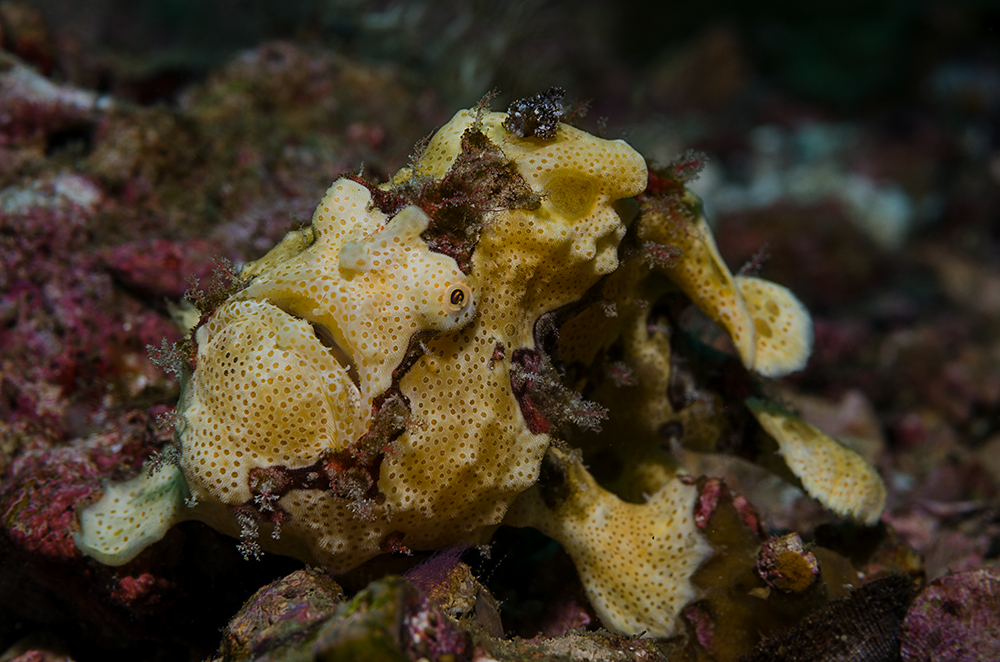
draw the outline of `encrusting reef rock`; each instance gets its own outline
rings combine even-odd
[[[103,499],[80,513],[79,548],[106,565],[125,564],[179,520],[197,519],[241,539],[245,554],[274,551],[342,573],[384,553],[484,544],[500,523],[537,527],[568,549],[601,622],[616,632],[668,638],[681,631],[680,611],[699,595],[691,577],[717,550],[705,528],[718,500],[660,449],[663,427],[679,426],[682,445],[702,450],[713,448],[733,422],[702,399],[671,398],[675,338],[669,301],[683,293],[729,333],[740,361],[734,390],[750,409],[736,415],[748,427],[758,418],[756,455],[836,512],[870,525],[878,520],[886,494],[877,474],[855,453],[776,407],[764,405],[757,375],[778,376],[803,367],[811,348],[811,320],[787,288],[758,278],[733,276],[719,256],[697,199],[683,187],[696,167],[689,159],[650,173],[643,158],[622,140],[607,141],[561,123],[553,131],[512,133],[507,113],[460,110],[430,141],[414,163],[381,187],[353,177],[335,181],[317,208],[310,227],[290,233],[262,259],[244,266],[228,295],[203,304],[174,355],[184,376],[173,459],[128,483],[107,488]],[[615,475],[591,476],[587,461],[614,456]],[[753,529],[750,512],[743,507],[739,525]],[[537,102],[552,105],[559,95],[546,94]]]

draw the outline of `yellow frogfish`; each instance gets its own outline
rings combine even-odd
[[[713,552],[697,523],[698,486],[662,449],[664,427],[674,425],[686,447],[713,450],[726,424],[711,401],[679,402],[668,394],[676,351],[667,301],[685,297],[727,332],[744,375],[780,376],[803,367],[811,348],[811,320],[801,303],[784,287],[762,279],[733,275],[720,257],[697,198],[685,189],[682,166],[650,171],[643,157],[622,140],[605,140],[558,121],[562,110],[552,91],[523,101],[507,113],[463,109],[437,132],[413,164],[379,187],[352,176],[335,181],[318,204],[310,227],[290,232],[273,250],[240,271],[241,287],[191,330],[193,358],[178,407],[174,464],[106,489],[103,499],[81,513],[80,548],[104,564],[124,564],[180,520],[197,519],[238,538],[248,553],[270,550],[342,573],[384,553],[486,543],[499,525],[534,526],[561,543],[574,560],[590,601],[606,626],[621,633],[665,637],[677,633],[677,614],[696,594],[689,577]],[[750,391],[737,404],[772,442],[772,453],[808,493],[834,512],[870,523],[878,519],[885,501],[884,485],[859,455]],[[615,470],[596,479],[587,464],[612,456]]]

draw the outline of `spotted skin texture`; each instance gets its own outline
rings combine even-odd
[[[378,397],[389,389],[397,389],[409,412],[400,435],[388,439],[377,470],[377,491],[362,505],[323,489],[290,489],[275,503],[285,514],[279,540],[261,535],[261,547],[305,557],[342,572],[384,551],[389,541],[415,550],[483,542],[502,519],[511,500],[537,480],[539,464],[551,437],[530,431],[511,387],[511,357],[516,350],[533,346],[532,324],[540,315],[578,299],[597,279],[618,267],[617,247],[626,227],[612,206],[617,199],[637,195],[646,184],[643,159],[622,141],[603,141],[566,126],[552,142],[512,138],[502,126],[503,114],[489,114],[481,129],[517,166],[529,188],[543,196],[536,210],[514,209],[491,211],[466,275],[449,255],[432,251],[420,237],[430,220],[418,206],[407,206],[390,218],[373,205],[370,189],[349,179],[336,181],[318,207],[310,231],[295,233],[243,273],[253,279],[197,331],[197,368],[186,388],[182,410],[182,465],[193,495],[206,508],[256,503],[250,472],[278,465],[288,471],[315,465],[323,455],[348,450],[370,427]],[[444,175],[454,161],[474,114],[463,111],[432,140],[418,169]]]
[[[558,494],[546,494],[544,489],[528,491],[514,503],[508,517],[509,522],[534,526],[559,541],[573,559],[592,605],[602,621],[623,632],[643,632],[652,637],[671,637],[677,633],[676,614],[697,595],[689,579],[697,567],[711,555],[712,548],[697,529],[692,506],[698,498],[696,486],[676,480],[667,482],[644,503],[628,503],[600,487],[577,458],[552,450],[549,459],[561,487]]]
[[[247,555],[269,550],[343,573],[381,554],[483,544],[501,523],[538,528],[562,543],[573,558],[590,600],[606,627],[625,634],[668,637],[678,633],[677,617],[696,594],[690,576],[713,552],[697,522],[698,492],[674,460],[661,450],[665,430],[676,429],[684,444],[723,438],[723,403],[702,397],[674,406],[671,331],[654,316],[655,302],[680,291],[731,334],[739,359],[730,359],[750,385],[749,370],[773,377],[802,367],[811,346],[811,321],[791,292],[768,281],[733,275],[721,260],[697,199],[684,188],[684,180],[649,172],[643,158],[623,141],[607,141],[559,122],[553,105],[529,131],[502,112],[460,111],[434,135],[417,161],[380,187],[355,177],[336,180],[317,207],[310,227],[291,232],[265,256],[241,269],[241,287],[194,328],[194,368],[184,385],[178,412],[179,466],[186,488],[147,492],[137,483],[115,502],[98,503],[102,526],[79,537],[95,546],[87,553],[107,564],[123,563],[137,554],[136,545],[114,538],[123,503],[160,514],[157,531],[129,527],[130,539],[149,544],[172,520],[199,519],[241,540]],[[803,483],[838,495],[843,482],[807,478],[810,452],[824,451],[819,467],[845,467],[861,487],[881,482],[871,469],[850,461],[817,433],[781,437]],[[596,481],[582,459],[597,447],[614,449],[621,475]],[[879,516],[876,502],[863,510],[840,508],[867,521]],[[157,493],[174,504],[154,503]]]

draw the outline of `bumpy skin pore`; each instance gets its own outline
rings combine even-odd
[[[551,439],[530,431],[511,388],[511,358],[515,350],[533,347],[532,328],[540,315],[579,298],[598,279],[618,267],[617,248],[626,228],[611,204],[639,193],[647,183],[644,159],[622,141],[605,141],[564,125],[553,140],[513,137],[502,127],[503,113],[484,115],[481,131],[503,150],[532,190],[544,195],[538,210],[499,210],[490,214],[466,276],[450,256],[430,251],[420,235],[429,220],[418,207],[407,207],[391,218],[374,207],[367,188],[349,180],[336,181],[316,210],[311,231],[294,234],[243,273],[254,277],[247,288],[219,309],[198,333],[198,360],[182,403],[182,466],[193,496],[218,520],[226,507],[272,506],[261,492],[257,471],[278,469],[312,486],[301,470],[333,471],[331,453],[363,454],[358,445],[389,391],[408,406],[400,434],[387,436],[372,465],[377,485],[352,499],[323,489],[291,489],[272,505],[282,511],[280,538],[260,537],[263,548],[305,557],[342,572],[396,545],[425,550],[459,542],[478,543],[500,522],[513,498],[537,480],[540,461]],[[474,115],[463,110],[435,136],[414,171],[396,179],[439,178],[450,168]]]

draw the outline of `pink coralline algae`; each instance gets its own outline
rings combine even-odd
[[[135,410],[118,415],[105,411],[100,432],[69,441],[51,437],[35,424],[16,423],[7,429],[22,432],[23,444],[0,478],[0,565],[7,571],[0,574],[0,623],[45,622],[65,633],[79,627],[90,641],[115,647],[155,642],[165,648],[184,640],[184,647],[199,639],[214,645],[221,622],[212,621],[213,615],[232,613],[249,592],[274,572],[274,563],[248,567],[235,562],[240,558],[230,544],[220,544],[213,532],[202,529],[177,530],[154,554],[147,554],[120,568],[107,568],[81,555],[73,539],[78,529],[76,511],[100,497],[104,481],[127,479],[139,473],[150,454],[162,448],[171,434],[156,424],[154,410],[149,413]],[[204,656],[212,649],[202,648]]]
[[[103,252],[103,259],[109,271],[127,289],[141,294],[154,300],[159,299],[179,300],[191,287],[193,282],[208,280],[212,274],[213,259],[217,250],[205,240],[194,240],[179,242],[158,239],[134,241],[116,246]]]
[[[714,646],[714,632],[715,622],[705,606],[699,603],[692,603],[685,608],[682,613],[685,620],[689,622],[694,631],[698,644],[707,651],[713,650]]]
[[[51,148],[70,137],[77,137],[85,142],[100,109],[110,106],[107,100],[92,92],[55,84],[24,63],[0,49],[0,189],[19,181],[18,175],[29,166],[34,169],[45,162]]]
[[[146,345],[178,335],[164,313],[147,304],[134,278],[131,291],[110,267],[123,261],[101,253],[98,222],[107,202],[103,189],[86,176],[60,174],[0,190],[0,497],[0,565],[18,569],[17,578],[29,598],[15,601],[19,585],[0,584],[0,603],[17,616],[52,619],[59,608],[83,614],[96,636],[123,636],[121,607],[129,608],[129,620],[137,618],[134,609],[155,604],[172,588],[160,569],[132,568],[115,573],[92,569],[76,548],[77,510],[101,497],[103,482],[127,479],[139,472],[144,461],[171,437],[155,420],[169,409],[149,402],[175,388],[146,357]],[[150,245],[142,259],[165,264],[163,246]],[[191,260],[176,267],[190,269]]]
[[[161,600],[163,593],[172,588],[170,582],[149,572],[143,572],[133,576],[120,577],[110,592],[111,599],[124,606],[146,606],[156,604]]]
[[[733,494],[721,478],[710,478],[700,481],[684,478],[685,481],[700,484],[699,496],[694,515],[696,524],[701,528],[705,528],[709,523],[714,513],[721,503],[731,502],[739,514],[741,521],[752,531],[759,536],[763,535],[764,529],[762,519],[753,506],[745,497]]]
[[[122,478],[134,475],[151,452],[167,441],[143,412],[132,412],[109,426],[109,431],[65,446],[50,445],[36,437],[34,447],[22,453],[11,463],[0,487],[0,515],[8,536],[15,547],[38,554],[46,559],[63,561],[80,558],[73,539],[76,523],[75,509],[100,497],[102,478]]]
[[[167,319],[116,287],[106,261],[94,250],[86,250],[92,239],[95,208],[85,207],[60,197],[55,185],[24,196],[13,210],[0,209],[0,255],[2,262],[0,273],[0,345],[0,379],[4,384],[0,410],[7,421],[26,420],[42,423],[57,436],[87,431],[90,417],[119,398],[135,397],[151,386],[165,387],[163,378],[147,360],[145,346],[179,335]],[[170,261],[151,252],[146,261]],[[190,262],[180,262],[176,268],[188,268]],[[135,263],[118,259],[126,268]],[[163,274],[169,284],[170,270]]]
[[[1000,659],[1000,568],[989,568],[945,576],[934,581],[918,597],[903,624],[901,653],[904,662],[971,662]]]
[[[100,484],[95,466],[73,448],[58,448],[47,452],[25,453],[16,460],[4,482],[4,488],[0,494],[0,503],[3,507],[3,522],[13,543],[28,551],[40,553],[47,557],[63,560],[79,557],[72,535],[76,504],[90,502],[90,497],[100,490]]]

